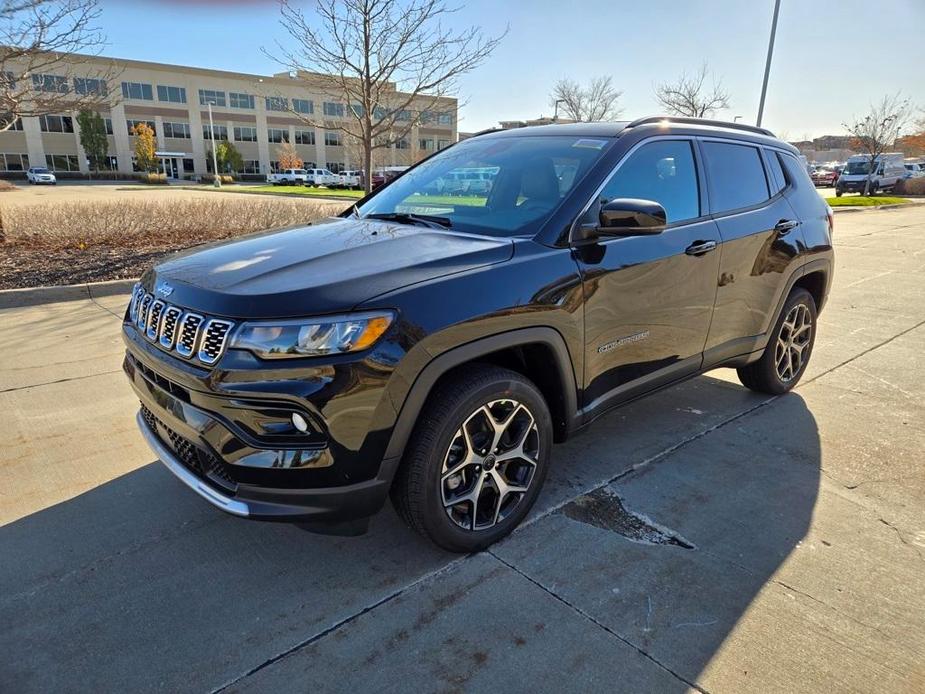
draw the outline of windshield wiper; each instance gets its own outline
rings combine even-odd
[[[393,221],[406,224],[415,224],[439,229],[452,227],[452,222],[449,218],[440,216],[409,213],[390,212],[388,213],[371,213],[364,216],[363,219],[373,219],[387,221]]]

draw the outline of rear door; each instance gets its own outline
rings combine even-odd
[[[720,239],[715,223],[706,215],[697,150],[691,137],[664,137],[643,141],[623,157],[580,221],[584,223],[596,221],[600,205],[616,198],[638,198],[656,201],[666,209],[669,227],[659,235],[600,238],[597,243],[577,247],[575,251],[583,283],[585,300],[585,341],[586,363],[584,409],[589,414],[694,372],[700,368],[714,302],[719,261],[718,247]]]
[[[710,208],[722,239],[721,257],[715,308],[705,350],[704,367],[751,350],[755,337],[768,331],[795,260],[802,248],[801,220],[784,195],[784,188],[778,178],[779,162],[774,169],[767,168],[761,146],[745,141],[702,138],[700,142],[709,186]]]

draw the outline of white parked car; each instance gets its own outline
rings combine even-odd
[[[916,178],[925,177],[925,163],[914,161],[905,161],[904,166],[907,172],[903,178]]]
[[[316,169],[307,169],[307,178],[306,185],[313,186],[323,186],[332,187],[338,185],[340,181],[339,176],[326,169],[314,168]]]
[[[363,178],[361,170],[342,171],[338,176],[339,180],[337,185],[342,188],[357,189],[361,187],[363,183]]]
[[[30,184],[47,184],[56,185],[56,178],[54,174],[45,167],[30,167],[27,172],[27,179]]]
[[[275,185],[306,185],[308,182],[308,172],[304,169],[283,169],[276,173],[271,173],[267,175],[267,183]]]

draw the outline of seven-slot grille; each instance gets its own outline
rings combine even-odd
[[[202,364],[213,365],[222,355],[234,323],[223,319],[211,318],[170,305],[146,292],[140,284],[136,284],[133,290],[129,310],[129,319],[138,328],[139,332],[163,349],[174,352],[181,357],[188,359],[195,356]]]

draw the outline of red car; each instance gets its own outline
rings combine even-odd
[[[839,174],[835,169],[824,167],[819,167],[812,172],[811,177],[812,181],[816,186],[833,187],[838,179]]]

